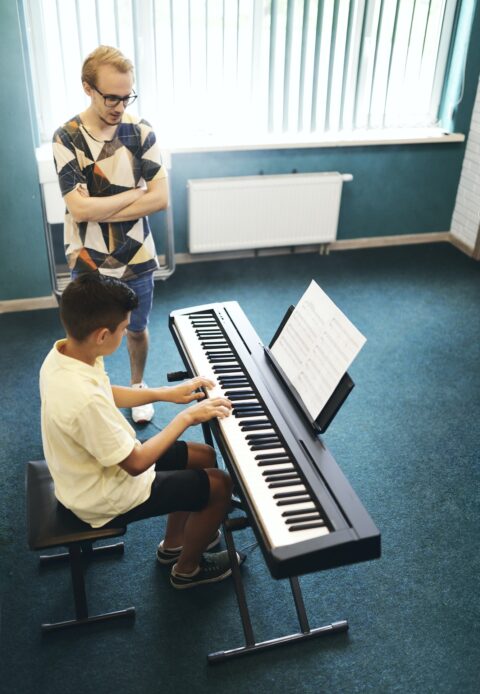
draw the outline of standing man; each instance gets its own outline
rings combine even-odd
[[[133,65],[117,48],[99,45],[84,61],[81,77],[83,88],[91,102],[86,110],[70,119],[54,133],[53,152],[61,190],[66,206],[64,229],[65,251],[72,278],[87,272],[96,272],[125,281],[137,294],[140,305],[132,312],[127,331],[127,343],[130,360],[132,388],[145,388],[143,377],[148,351],[148,321],[153,299],[153,273],[159,265],[147,215],[166,208],[168,201],[168,189],[165,170],[153,130],[147,121],[127,113],[125,109],[135,101]],[[132,408],[132,418],[136,423],[150,421],[154,413],[153,404]]]

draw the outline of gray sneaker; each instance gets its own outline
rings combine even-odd
[[[162,540],[157,548],[157,558],[158,562],[164,565],[170,565],[175,563],[178,559],[180,555],[183,548],[181,547],[171,550],[164,547],[164,541]],[[206,552],[216,547],[220,543],[221,539],[221,532],[219,529],[215,537],[206,548]]]
[[[227,550],[214,554],[204,553],[201,558],[198,572],[193,576],[184,576],[176,573],[175,569],[176,565],[174,565],[171,571],[170,582],[173,587],[179,589],[191,588],[203,584],[218,582],[227,578],[231,575],[232,571]],[[237,560],[239,564],[243,563],[246,557],[243,553],[237,552]]]

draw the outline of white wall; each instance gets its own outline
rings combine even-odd
[[[451,225],[451,233],[467,247],[473,250],[480,236],[480,82],[479,82],[463,164]]]

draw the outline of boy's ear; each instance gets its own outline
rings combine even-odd
[[[105,327],[101,328],[100,328],[95,331],[95,340],[96,344],[100,346],[101,345],[105,342],[106,338],[111,334],[109,329]]]

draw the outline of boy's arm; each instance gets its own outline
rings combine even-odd
[[[203,393],[198,391],[199,388],[213,388],[215,384],[209,379],[201,377],[196,377],[177,385],[154,388],[131,389],[133,388],[118,386],[112,386],[112,392],[116,406],[120,408],[129,408],[160,401],[169,402],[180,404],[186,404],[195,400],[200,400],[205,397]]]
[[[182,411],[160,432],[139,446],[135,446],[130,454],[119,464],[129,475],[136,476],[142,473],[152,466],[175,442],[189,426],[208,421],[214,417],[223,418],[229,415],[232,407],[230,401],[224,398],[214,398],[194,405]]]

